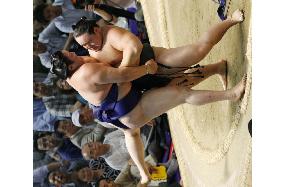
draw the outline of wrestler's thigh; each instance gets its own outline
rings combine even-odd
[[[171,81],[168,85],[171,86],[184,86],[188,88],[191,88],[197,85],[204,80],[204,78],[196,76],[188,75],[184,75],[184,76],[177,78],[176,78],[172,80]]]
[[[185,92],[183,87],[171,86],[167,86],[162,88],[152,89],[150,90],[145,92],[142,97],[138,104],[132,111],[121,118],[120,117],[120,121],[124,123],[125,125],[138,128],[144,125],[151,120],[172,108],[176,106],[185,102]]]
[[[209,46],[197,43],[198,44],[190,44],[185,46],[181,46],[181,47],[167,49],[158,47],[153,47],[155,54],[156,61],[167,66],[174,67],[189,67],[197,63],[205,57],[210,50],[212,48]]]
[[[139,128],[143,126],[149,121],[152,119],[147,119],[142,108],[141,103],[140,101],[135,107],[135,108],[128,113],[126,115],[119,118],[120,121],[127,126],[132,129],[137,128]]]

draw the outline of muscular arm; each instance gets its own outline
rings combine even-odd
[[[140,66],[136,67],[128,67],[114,68],[109,66],[105,66],[100,64],[89,63],[88,66],[84,66],[86,67],[84,73],[85,78],[92,83],[103,84],[116,83],[129,82],[143,76],[147,74],[147,65]]]
[[[109,34],[110,44],[116,49],[123,52],[123,58],[121,62],[120,67],[139,66],[140,58],[140,56],[143,46],[139,39],[133,34],[130,32],[121,28],[116,27],[112,27],[109,32]]]
[[[114,16],[110,14],[105,11],[98,8],[95,8],[94,11],[97,15],[101,16],[105,21],[109,23],[114,24],[117,22],[117,18]]]
[[[141,183],[147,183],[150,179],[150,175],[146,165],[144,161],[144,148],[140,135],[140,129],[129,129],[123,131],[125,135],[126,146],[130,155],[132,159],[135,163],[140,173],[141,177]]]

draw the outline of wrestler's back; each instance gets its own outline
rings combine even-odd
[[[89,67],[85,66],[87,65],[86,63],[84,68],[84,66],[82,66],[67,80],[70,85],[76,90],[78,91],[80,95],[90,103],[96,106],[99,106],[104,100],[108,94],[111,88],[112,84],[101,84],[93,82],[91,82],[90,78],[86,77],[84,74],[84,69],[95,65],[93,64],[88,64]],[[129,92],[131,87],[131,83],[129,82],[124,82],[126,83],[121,83],[117,84],[118,86],[118,100],[119,100],[125,96],[126,96],[128,92]]]

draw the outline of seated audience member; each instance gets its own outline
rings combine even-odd
[[[40,167],[44,165],[46,165],[54,161],[51,157],[44,152],[40,151],[35,148],[34,150],[33,148],[33,169],[39,168]],[[33,135],[34,137],[37,136],[38,131],[33,131]]]
[[[103,126],[99,125],[98,125],[93,128],[80,128],[72,124],[71,120],[58,120],[55,124],[54,128],[56,132],[65,136],[69,138],[72,143],[81,149],[81,147],[85,144],[90,142],[101,141],[105,131],[105,129]]]
[[[41,98],[35,98],[34,96],[33,101],[33,130],[38,131],[54,131],[54,124],[58,119],[57,117],[52,115],[47,111],[45,106]]]
[[[51,135],[46,135],[40,136],[35,139],[35,147],[39,150],[49,151],[47,152],[50,156],[51,155],[57,154],[59,156],[58,160],[69,160],[67,161],[74,160],[83,159],[81,152],[81,150],[70,142],[70,140],[66,139],[60,139],[54,136],[56,135],[53,134]]]
[[[67,94],[63,94],[52,86],[46,85],[43,83],[38,82],[34,82],[33,85],[34,95],[38,97],[38,98],[42,98],[42,100],[46,108],[49,112],[51,115],[59,117],[71,117],[71,110],[73,106],[76,102],[77,101],[76,97],[74,93]]]
[[[100,178],[108,178],[112,180],[115,180],[116,176],[117,178],[117,173],[119,173],[119,171],[116,173],[112,173],[115,175],[109,175],[108,171],[104,170],[105,169],[95,170],[88,168],[90,167],[86,167],[81,169],[78,171],[78,177],[81,181],[89,183],[95,182]]]
[[[82,155],[83,155],[85,159],[89,160],[90,159],[95,159],[99,157],[100,157],[104,158],[108,165],[114,169],[119,170],[120,170],[127,164],[130,159],[130,156],[126,147],[124,134],[121,130],[116,130],[106,135],[104,140],[103,143],[97,142],[91,142],[84,145],[83,144],[82,151]]]
[[[52,28],[55,28],[64,33],[71,33],[73,32],[72,25],[73,25],[78,21],[79,21],[81,17],[85,16],[89,19],[94,19],[97,21],[101,18],[94,13],[80,9],[75,9],[70,0],[64,0],[66,1],[59,0],[55,0],[53,4],[43,4],[39,5],[34,8],[34,19],[41,23],[49,24],[46,28],[40,35],[45,32],[46,29],[50,29],[50,26],[53,25]],[[39,36],[40,40],[41,36]]]
[[[33,186],[49,186],[46,180],[46,178],[50,172],[60,169],[61,167],[65,167],[68,166],[69,163],[65,161],[65,162],[62,163],[58,162],[52,162],[46,165],[44,165],[33,170]]]
[[[94,117],[92,109],[87,106],[83,107],[82,107],[76,110],[72,113],[72,120],[73,124],[79,127],[86,126],[94,125],[98,124],[103,126],[107,128],[116,128],[113,125],[105,122],[102,122],[98,120]]]
[[[91,184],[86,183],[82,181],[78,178],[78,172],[76,171],[69,172],[57,171],[53,171],[55,172],[51,172],[48,176],[48,179],[51,185],[52,184],[53,184],[57,186],[67,186],[84,187],[91,187]]]

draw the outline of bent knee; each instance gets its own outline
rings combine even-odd
[[[212,49],[213,45],[209,43],[201,43],[197,45],[196,48],[196,55],[200,57],[203,56],[204,56]]]

